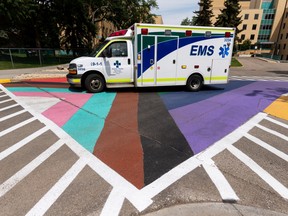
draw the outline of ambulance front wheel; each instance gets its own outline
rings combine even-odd
[[[191,75],[188,80],[186,86],[188,91],[199,91],[203,85],[203,80],[201,76],[194,74],[196,75]]]
[[[100,75],[96,74],[92,74],[88,75],[88,76],[85,81],[85,88],[86,88],[88,92],[95,93],[97,93],[103,91],[103,90],[105,86],[105,82],[104,80]]]

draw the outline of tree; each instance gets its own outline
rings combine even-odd
[[[197,4],[200,6],[200,10],[194,12],[196,15],[194,23],[194,25],[201,26],[211,26],[212,24],[211,19],[214,15],[213,16],[212,5],[212,0],[202,0]]]
[[[183,20],[182,19],[181,25],[186,25],[191,26],[196,25],[195,22],[196,17],[194,15],[191,20],[188,18],[188,17]]]
[[[250,49],[252,42],[251,44],[251,40],[247,39],[246,40],[245,39],[241,45],[240,50],[246,50]]]
[[[242,22],[242,17],[239,17],[239,15],[241,11],[241,7],[239,3],[239,0],[225,0],[224,5],[224,9],[219,10],[222,12],[220,13],[216,19],[215,26],[228,27],[234,27],[236,30],[236,39],[239,40],[237,37],[238,33],[241,32],[238,27]]]

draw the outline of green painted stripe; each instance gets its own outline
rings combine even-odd
[[[206,81],[210,81],[208,80],[215,81],[226,80],[229,78],[226,76],[221,76],[217,77],[205,77],[204,80]]]

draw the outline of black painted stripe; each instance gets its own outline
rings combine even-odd
[[[139,131],[144,154],[144,181],[146,186],[182,162],[191,157],[193,153],[186,140],[175,123],[161,99],[157,93],[149,93],[140,93],[139,97],[138,120]]]

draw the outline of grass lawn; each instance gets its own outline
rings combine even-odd
[[[236,58],[232,58],[231,65],[231,67],[241,67],[242,65]]]

